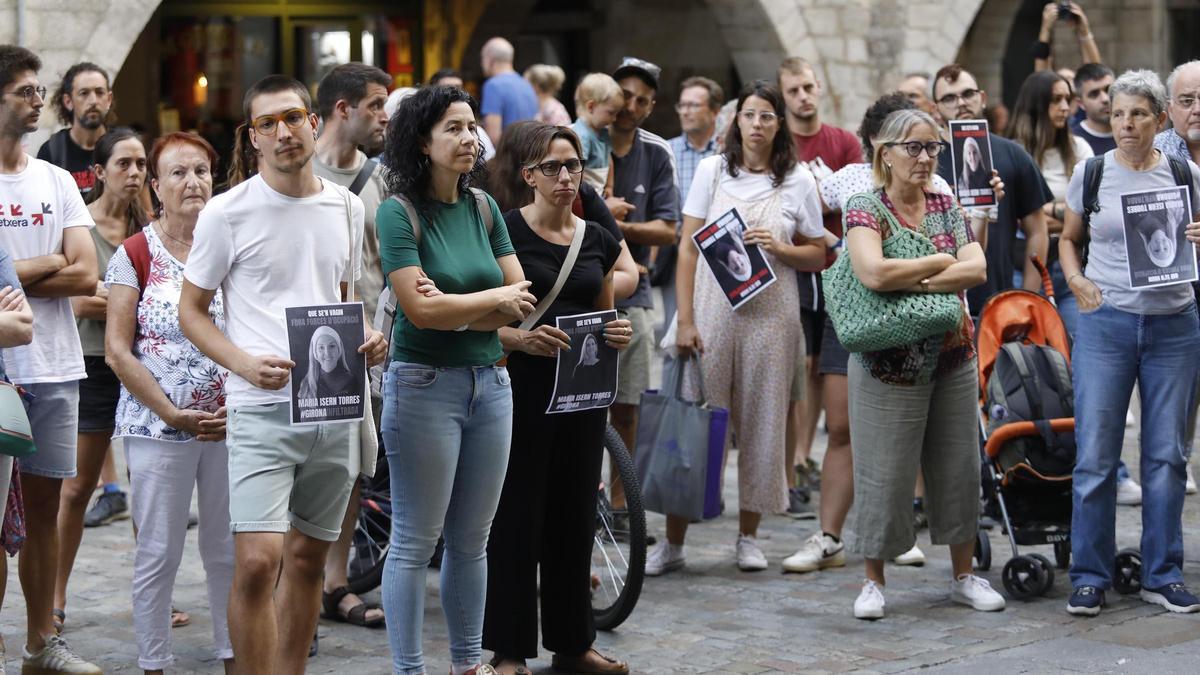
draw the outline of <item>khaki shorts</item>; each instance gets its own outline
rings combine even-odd
[[[232,532],[287,532],[291,526],[313,539],[335,541],[338,537],[352,487],[359,472],[359,449],[350,445],[352,427],[358,422],[293,426],[289,424],[290,412],[287,402],[264,405],[245,405],[230,409],[227,427],[230,490],[229,507]]]
[[[633,307],[618,310],[618,318],[627,319],[631,322],[633,334],[629,347],[621,353],[619,361],[618,386],[615,403],[622,404],[636,405],[640,403],[642,393],[650,387],[650,363],[653,355],[654,329],[650,310],[646,308]]]

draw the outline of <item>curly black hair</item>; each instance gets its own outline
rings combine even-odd
[[[787,175],[797,164],[797,158],[791,135],[786,125],[784,97],[777,87],[766,80],[758,79],[744,86],[739,93],[735,112],[740,113],[745,102],[749,97],[754,96],[764,100],[771,105],[777,120],[778,128],[772,144],[769,166],[773,188],[782,185]],[[728,174],[735,178],[744,164],[743,147],[739,119],[739,114],[735,114],[726,134],[724,156],[726,160]]]
[[[863,148],[865,160],[870,163],[874,150],[870,139],[879,134],[885,120],[890,114],[899,110],[915,109],[916,105],[902,93],[894,92],[883,96],[876,100],[865,112],[858,132],[859,138]]]
[[[386,167],[385,182],[389,195],[403,195],[420,211],[426,211],[432,203],[430,193],[431,167],[428,155],[422,151],[422,146],[430,141],[432,129],[445,114],[451,105],[458,102],[467,103],[474,114],[478,115],[478,105],[471,95],[460,89],[447,86],[426,86],[402,100],[387,126],[381,163]],[[471,172],[459,176],[458,188],[461,194],[472,185],[485,186],[486,170],[481,143]]]

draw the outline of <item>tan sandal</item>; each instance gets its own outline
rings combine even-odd
[[[604,655],[593,647],[580,656],[568,657],[558,654],[553,655],[552,665],[556,670],[573,673],[582,673],[588,675],[626,675],[630,672],[628,665],[621,661]],[[599,661],[589,658],[593,653]]]

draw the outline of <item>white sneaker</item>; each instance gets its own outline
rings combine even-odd
[[[897,565],[906,566],[923,566],[926,561],[925,555],[918,546],[914,544],[910,550],[894,558],[893,563]]]
[[[1140,505],[1142,501],[1142,488],[1132,477],[1126,480],[1118,482],[1117,487],[1117,504],[1122,505],[1133,506]]]
[[[768,567],[768,563],[755,537],[743,534],[739,534],[736,545],[738,568],[743,571],[759,571],[764,570]]]
[[[969,574],[951,581],[951,599],[955,602],[971,606],[975,609],[981,611],[996,611],[1003,610],[1006,605],[1005,599],[991,587],[988,581],[980,577]]]
[[[861,591],[854,604],[854,617],[860,619],[873,620],[883,618],[885,602],[881,586],[870,580],[865,580]]]
[[[685,557],[682,546],[674,546],[664,539],[657,544],[647,557],[644,573],[648,576],[657,576],[681,569],[685,566]]]
[[[784,572],[794,572],[798,573],[809,572],[832,567],[840,567],[845,565],[844,550],[844,544],[819,531],[806,540],[797,552],[783,560],[782,567]]]
[[[1125,421],[1125,425],[1127,428],[1131,428],[1135,426],[1137,421],[1135,416],[1131,409],[1127,409]]]
[[[1192,495],[1197,493],[1197,484],[1194,476],[1192,467],[1190,463],[1186,465],[1186,474],[1185,493],[1188,495]]]
[[[46,673],[67,673],[87,675],[103,675],[103,671],[97,666],[84,660],[73,653],[64,639],[57,635],[47,636],[45,646],[35,654],[30,654],[26,646],[23,650],[24,659],[22,666],[22,672],[28,671]]]

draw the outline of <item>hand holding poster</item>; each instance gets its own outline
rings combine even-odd
[[[571,343],[570,351],[558,351],[555,383],[547,413],[550,414],[608,407],[614,402],[617,388],[618,352],[604,341],[604,328],[607,323],[617,318],[615,309],[582,314],[556,317],[556,327],[566,333]]]
[[[1196,281],[1198,277],[1196,247],[1186,240],[1185,227],[1192,221],[1191,206],[1186,185],[1121,194],[1121,202],[1124,230],[1124,240],[1129,270],[1130,287],[1134,289],[1155,287]]]
[[[366,370],[365,356],[357,351],[365,341],[363,306],[361,302],[285,308],[285,314],[291,359],[295,364],[290,382],[291,400],[291,425],[355,421],[363,419],[365,403],[363,399]]]
[[[758,246],[745,244],[743,238],[746,226],[735,207],[691,235],[693,240],[734,310],[775,282],[776,276]]]
[[[964,207],[982,207],[997,204],[991,183],[993,167],[988,124],[986,120],[951,120],[949,124],[951,139],[952,165],[955,179],[955,192],[959,202]]]

